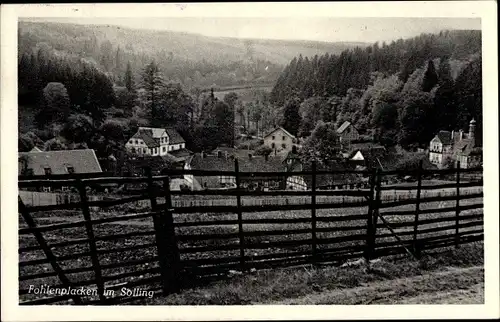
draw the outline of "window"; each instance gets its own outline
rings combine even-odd
[[[66,192],[70,190],[71,189],[67,186],[62,186],[61,189],[61,191]]]
[[[42,188],[43,192],[50,192],[51,191],[51,187],[44,187]]]
[[[274,150],[275,147],[275,143],[272,143],[271,146]]]
[[[76,171],[74,171],[74,167],[70,166],[68,166],[66,167],[68,174],[72,174]]]
[[[275,136],[272,136],[272,140],[275,140]]]
[[[138,140],[135,140],[135,144],[138,144]]]
[[[286,144],[282,144],[282,148],[286,149],[287,147],[287,145]]]
[[[52,174],[51,169],[50,167],[45,167],[47,168],[44,168],[45,175],[51,175]]]
[[[285,141],[286,140],[285,136],[282,136],[282,141]]]
[[[143,150],[144,155],[145,154],[147,153],[147,149],[145,147]]]
[[[163,152],[166,152],[166,148],[164,146],[162,149]]]

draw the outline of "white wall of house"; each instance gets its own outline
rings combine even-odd
[[[281,129],[277,129],[269,135],[264,138],[264,145],[269,147],[275,151],[275,150],[279,153],[286,153],[291,152],[294,144],[293,142],[293,138],[287,134]]]
[[[125,147],[128,151],[137,154],[141,155],[146,154],[151,154],[151,152],[145,143],[142,139],[132,138],[126,143]]]
[[[353,127],[355,126],[349,125],[341,134],[339,139],[341,143],[342,142],[356,140],[360,139],[359,138],[359,133],[356,128]]]
[[[293,190],[307,190],[307,185],[304,179],[300,176],[290,176],[292,177],[288,177],[286,183],[286,189]]]

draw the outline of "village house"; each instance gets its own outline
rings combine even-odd
[[[185,148],[185,141],[179,133],[174,128],[167,128],[165,129],[161,128],[139,127],[138,131],[129,139],[125,145],[126,149],[133,154],[140,155],[163,156],[169,154],[176,155],[177,151],[183,151]]]
[[[358,131],[349,121],[345,121],[337,130],[337,135],[338,135],[341,146],[349,146],[352,141],[356,141],[360,139],[360,135]]]
[[[282,127],[278,127],[263,137],[264,142],[263,145],[267,146],[273,150],[275,155],[285,155],[292,150],[294,146],[297,147],[298,142],[297,138]]]
[[[202,152],[194,154],[189,163],[186,164],[185,169],[216,171],[234,171],[235,161],[234,155],[219,153],[214,155],[210,155]],[[285,171],[282,157],[272,156],[255,156],[250,152],[246,157],[238,158],[240,172],[281,172]],[[227,188],[236,188],[236,180],[235,176],[201,176],[185,175],[185,181],[192,190]],[[284,180],[283,176],[276,175],[272,175],[265,177],[249,175],[241,175],[241,188],[250,190],[259,189],[266,190],[283,189]]]
[[[19,166],[18,171],[18,176],[40,176],[78,174],[88,174],[103,173],[95,153],[92,149],[65,150],[53,151],[42,151],[35,148],[29,152],[19,152],[18,157]],[[43,192],[50,192],[52,187],[42,187]],[[68,191],[69,187],[63,185],[60,189],[63,191]]]
[[[446,168],[459,162],[461,168],[470,168],[479,166],[482,162],[482,148],[477,146],[476,147],[475,132],[476,122],[473,118],[469,124],[469,132],[465,133],[461,130],[457,132],[453,131],[439,131],[433,139],[431,140],[429,150],[429,161],[434,164],[440,169]]]
[[[387,170],[385,165],[386,161],[387,153],[386,148],[382,146],[377,144],[367,143],[361,143],[359,144],[353,144],[351,147],[350,152],[347,153],[347,157],[351,165],[357,170],[376,169]]]

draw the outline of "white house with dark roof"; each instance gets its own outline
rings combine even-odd
[[[461,130],[457,132],[453,131],[439,131],[430,143],[429,154],[429,161],[441,169],[458,161],[461,168],[469,168],[479,166],[482,161],[482,148],[476,146],[475,133],[476,122],[473,118],[469,124],[469,132],[465,133]]]
[[[282,127],[278,127],[273,130],[263,137],[264,145],[269,147],[277,154],[283,154],[285,155],[293,150],[293,146],[297,146],[297,138]]]
[[[125,146],[128,151],[134,154],[140,155],[163,156],[169,154],[176,154],[173,152],[185,149],[185,141],[179,133],[174,128],[161,128],[139,127],[138,131],[128,140]]]

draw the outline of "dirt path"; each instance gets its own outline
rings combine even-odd
[[[298,304],[302,305],[321,304],[340,304],[345,305],[360,304],[484,304],[484,284],[483,280],[484,270],[482,266],[463,268],[450,268],[444,271],[406,278],[401,278],[377,282],[355,288],[335,290],[312,294],[304,297],[289,299],[268,304]]]

